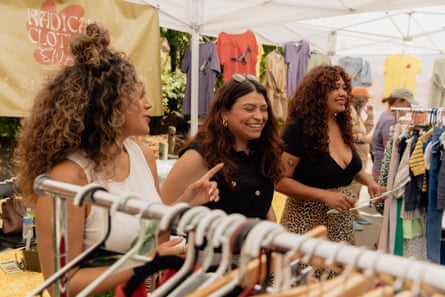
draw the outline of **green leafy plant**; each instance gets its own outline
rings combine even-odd
[[[0,137],[12,139],[15,138],[17,132],[20,126],[20,124],[21,118],[9,117],[0,117]]]
[[[186,75],[178,71],[173,72],[167,71],[162,72],[162,101],[163,107],[166,113],[170,113],[174,111],[182,111],[182,102],[185,94],[186,82]]]

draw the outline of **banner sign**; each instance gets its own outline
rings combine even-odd
[[[44,80],[61,67],[70,64],[72,60],[70,54],[69,45],[71,36],[84,31],[87,24],[95,22],[109,30],[111,39],[111,46],[117,50],[125,52],[135,65],[147,89],[147,93],[153,105],[150,114],[154,116],[163,115],[161,85],[160,46],[159,22],[157,8],[146,5],[132,3],[122,0],[69,0],[65,1],[57,0],[2,0],[0,4],[1,27],[0,36],[0,116],[17,117],[25,117],[33,102],[33,98]]]

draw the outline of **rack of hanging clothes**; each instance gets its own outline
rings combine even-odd
[[[400,296],[398,294],[412,294],[408,296],[445,296],[445,268],[428,262],[405,258],[343,243],[330,241],[322,237],[327,232],[316,232],[299,235],[286,231],[282,225],[268,221],[247,218],[239,214],[226,214],[220,210],[211,210],[203,206],[191,206],[186,203],[179,203],[172,206],[145,202],[132,195],[113,195],[95,183],[81,186],[59,182],[46,175],[37,177],[34,184],[35,191],[41,195],[51,195],[56,203],[55,213],[63,212],[64,204],[68,199],[79,205],[86,203],[101,207],[112,212],[118,211],[138,216],[142,220],[157,220],[159,232],[168,230],[174,233],[187,235],[188,247],[185,259],[176,273],[160,286],[154,289],[150,296],[188,296],[192,297],[207,296]],[[146,258],[131,251],[119,258],[118,262],[135,260],[140,262],[141,267],[128,283],[145,278],[148,264],[159,265],[166,269],[165,260],[162,265],[153,258]],[[310,283],[307,276],[308,264],[323,266],[338,272],[337,276],[328,279],[324,273],[319,281]],[[208,274],[204,271],[218,246],[221,250],[221,257],[216,271]],[[63,238],[66,217],[55,214],[54,225],[62,225],[56,229],[55,239]],[[38,295],[55,281],[51,277],[27,296]],[[237,269],[229,269],[234,255],[239,255]],[[197,256],[198,252],[206,252],[203,259],[196,270]],[[87,296],[92,286],[88,286],[76,296]],[[64,249],[57,252],[61,258],[69,246],[67,241]],[[306,264],[305,268],[296,270],[297,264]],[[56,240],[54,248],[59,249],[61,244]],[[62,283],[66,287],[69,281],[66,277]],[[273,282],[269,282],[267,276],[273,276]],[[66,292],[59,292],[59,296],[67,296]],[[66,271],[61,276],[57,270],[57,278],[62,278]],[[68,262],[61,269],[72,264]],[[92,281],[93,285],[97,283],[97,279]]]
[[[382,226],[378,242],[378,249],[389,253],[406,257],[415,257],[421,260],[428,260],[438,264],[445,264],[445,256],[440,254],[445,253],[445,248],[441,248],[443,210],[445,206],[445,191],[440,187],[439,176],[445,178],[445,168],[441,168],[445,137],[443,124],[445,108],[402,107],[392,107],[390,111],[394,112],[395,122],[390,131],[390,137],[386,145],[378,182],[389,190],[399,188],[392,196],[384,202]]]

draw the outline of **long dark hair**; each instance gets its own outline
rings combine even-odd
[[[257,160],[261,174],[272,182],[278,181],[283,172],[280,157],[283,150],[283,145],[278,132],[278,123],[271,110],[271,104],[264,86],[255,80],[246,79],[241,82],[232,79],[219,88],[214,97],[208,114],[205,121],[192,141],[197,143],[201,146],[203,155],[209,167],[209,168],[221,162],[225,165],[218,175],[228,183],[232,180],[239,167],[236,161],[233,157],[235,139],[230,130],[223,126],[222,113],[225,110],[231,110],[236,101],[241,97],[252,92],[256,92],[261,93],[264,97],[268,106],[268,119],[259,138],[249,141],[249,147],[255,151],[258,157]]]

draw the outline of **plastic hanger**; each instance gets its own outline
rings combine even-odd
[[[169,208],[167,212],[163,215],[159,223],[160,231],[171,231],[173,228],[176,219],[183,213],[187,210],[191,208],[191,207],[188,203],[182,202],[178,202],[180,203],[175,204]]]
[[[357,264],[363,254],[367,252],[367,250],[365,247],[361,247],[357,253],[353,258],[352,262],[347,266],[345,272],[343,273],[344,279],[343,284],[327,291],[322,295],[325,297],[349,297],[347,296],[355,297],[359,295],[364,287],[368,281],[366,276],[362,273],[357,272]]]
[[[205,257],[199,268],[186,278],[169,296],[183,296],[197,289],[201,285],[203,281],[209,278],[207,271],[210,266],[211,265],[214,253],[214,248],[208,239],[203,254]],[[206,234],[209,239],[211,239],[213,232],[220,219],[227,215],[225,212],[216,208],[203,216],[198,222],[195,233],[195,241],[188,244],[195,244],[195,249],[201,248],[204,244]]]
[[[201,219],[211,212],[209,208],[202,206],[198,206],[193,208],[186,212],[180,222],[178,229],[179,232],[184,232],[188,226],[189,228],[194,230],[194,239],[189,241],[187,253],[187,257],[193,258],[193,263],[190,264],[190,270],[186,272],[185,268],[179,270],[175,275],[182,273],[181,281],[175,287],[168,295],[172,297],[177,296],[184,296],[184,291],[188,291],[188,287],[190,283],[190,278],[191,280],[196,273],[192,273],[193,269],[197,263],[198,251],[198,246],[195,245],[196,239],[196,230],[199,223]],[[192,253],[188,250],[192,250],[193,255],[190,254]],[[186,217],[190,214],[190,218]],[[187,265],[183,265],[184,268]],[[189,221],[189,223],[186,222]]]
[[[288,290],[273,294],[273,296],[281,297],[308,296],[330,296],[328,297],[337,296],[354,296],[354,297],[358,296],[359,292],[366,280],[363,274],[354,271],[353,267],[356,267],[356,263],[363,253],[362,251],[359,251],[345,272],[333,278],[315,283],[308,284],[291,288]],[[312,245],[310,253],[304,255],[302,262],[309,264],[313,261],[315,261],[314,254],[316,254],[316,249],[320,247],[324,240],[323,239],[309,241]],[[341,246],[333,252],[333,256],[329,260],[328,266],[334,265],[331,263],[336,263],[336,257],[341,250]],[[301,247],[309,237],[303,238],[299,245]],[[258,295],[261,296],[269,296],[267,295]]]
[[[229,276],[231,271],[232,257],[230,242],[230,236],[235,229],[246,221],[246,217],[238,213],[234,213],[227,216],[220,221],[214,232],[212,243],[214,248],[221,248],[222,252],[221,258],[221,262],[213,275],[206,281],[194,292],[186,296],[201,297],[206,297],[213,292],[228,283],[232,278]]]
[[[185,261],[181,268],[170,278],[163,284],[152,293],[151,297],[168,296],[193,270],[196,264],[197,256],[197,252],[193,244],[190,244],[188,247]],[[194,242],[195,230],[193,229],[197,226],[191,224],[193,220],[196,216],[202,216],[211,210],[209,208],[202,206],[197,206],[188,209],[181,217],[178,224],[177,230],[178,234],[185,234],[187,233],[189,242]]]
[[[123,255],[104,272],[80,292],[77,296],[80,297],[88,296],[97,286],[111,275],[128,266],[125,266],[126,262],[130,260],[134,255],[137,255],[146,239],[153,236],[153,231],[149,228],[149,222],[145,219],[142,218],[143,212],[150,207],[154,203],[150,203],[147,207],[142,209],[136,216],[139,221],[139,234],[137,240],[132,248]],[[111,216],[116,212],[118,207],[123,201],[124,205],[128,200],[133,199],[140,199],[140,197],[133,193],[126,193],[121,195],[117,201],[113,203],[110,209]],[[149,258],[143,257],[148,261],[153,260]]]
[[[278,225],[264,220],[260,225],[255,226],[246,239],[245,247],[246,251],[252,259],[257,258],[261,262],[261,258],[260,258],[263,248],[266,250],[266,265],[260,265],[257,271],[257,280],[253,283],[248,283],[249,278],[244,277],[244,285],[248,285],[246,290],[243,292],[249,292],[249,287],[254,287],[257,293],[262,293],[270,291],[274,292],[273,287],[269,287],[268,282],[270,278],[274,275],[274,281],[282,278],[281,272],[283,271],[280,266],[284,263],[278,263],[280,259],[279,253],[273,253],[271,247],[274,237],[287,231],[282,225]],[[265,266],[265,270],[261,269],[262,266]],[[257,230],[261,227],[260,231]]]
[[[94,201],[93,197],[95,192],[100,191],[107,191],[104,187],[99,184],[95,183],[91,183],[84,185],[75,195],[73,199],[73,204],[77,206],[81,206],[87,198],[90,201]]]
[[[272,233],[280,232],[280,233],[285,231],[284,227],[275,223],[264,221],[254,222],[253,220],[254,226],[249,230],[245,239],[241,250],[237,277],[235,277],[227,284],[210,295],[213,297],[224,296],[234,289],[235,287],[239,285],[244,288],[251,289],[258,280],[258,270],[247,270],[248,263],[253,259],[258,258],[259,260],[260,252],[263,246],[263,241]]]
[[[370,292],[374,291],[376,288],[377,274],[376,267],[382,254],[382,251],[378,250],[377,249],[375,258],[372,262],[373,264],[370,268],[365,270],[364,273],[366,277],[368,280],[368,282],[362,290],[361,296],[365,296]],[[377,292],[381,294],[385,293],[385,289],[380,290],[382,291]],[[384,297],[385,295],[381,296]],[[392,292],[391,295],[392,297]]]
[[[283,257],[281,267],[280,263],[276,263],[276,262],[280,261],[281,256],[279,253],[275,255],[275,263],[277,267],[274,271],[275,275],[273,287],[269,291],[268,293],[255,295],[258,296],[264,297],[268,296],[293,296],[292,293],[289,295],[287,291],[291,288],[293,283],[295,280],[295,275],[294,266],[297,266],[302,260],[303,255],[300,251],[301,246],[307,241],[314,238],[327,238],[327,230],[326,226],[321,225],[312,229],[304,234],[300,236],[300,239],[291,250],[286,251]],[[277,274],[277,269],[281,269],[281,272]],[[304,289],[303,292],[307,292]]]
[[[107,214],[104,218],[103,224],[104,228],[102,233],[103,237],[76,257],[70,261],[64,266],[49,277],[43,284],[27,295],[28,296],[33,296],[40,295],[47,288],[53,284],[58,280],[63,277],[73,268],[93,257],[96,251],[105,245],[106,240],[107,240],[110,233],[111,220],[110,211],[106,209]],[[80,189],[77,193],[75,197],[74,204],[78,206],[82,205],[86,198],[92,199],[93,193],[100,190],[105,191],[107,190],[101,186],[97,184],[87,184]]]

